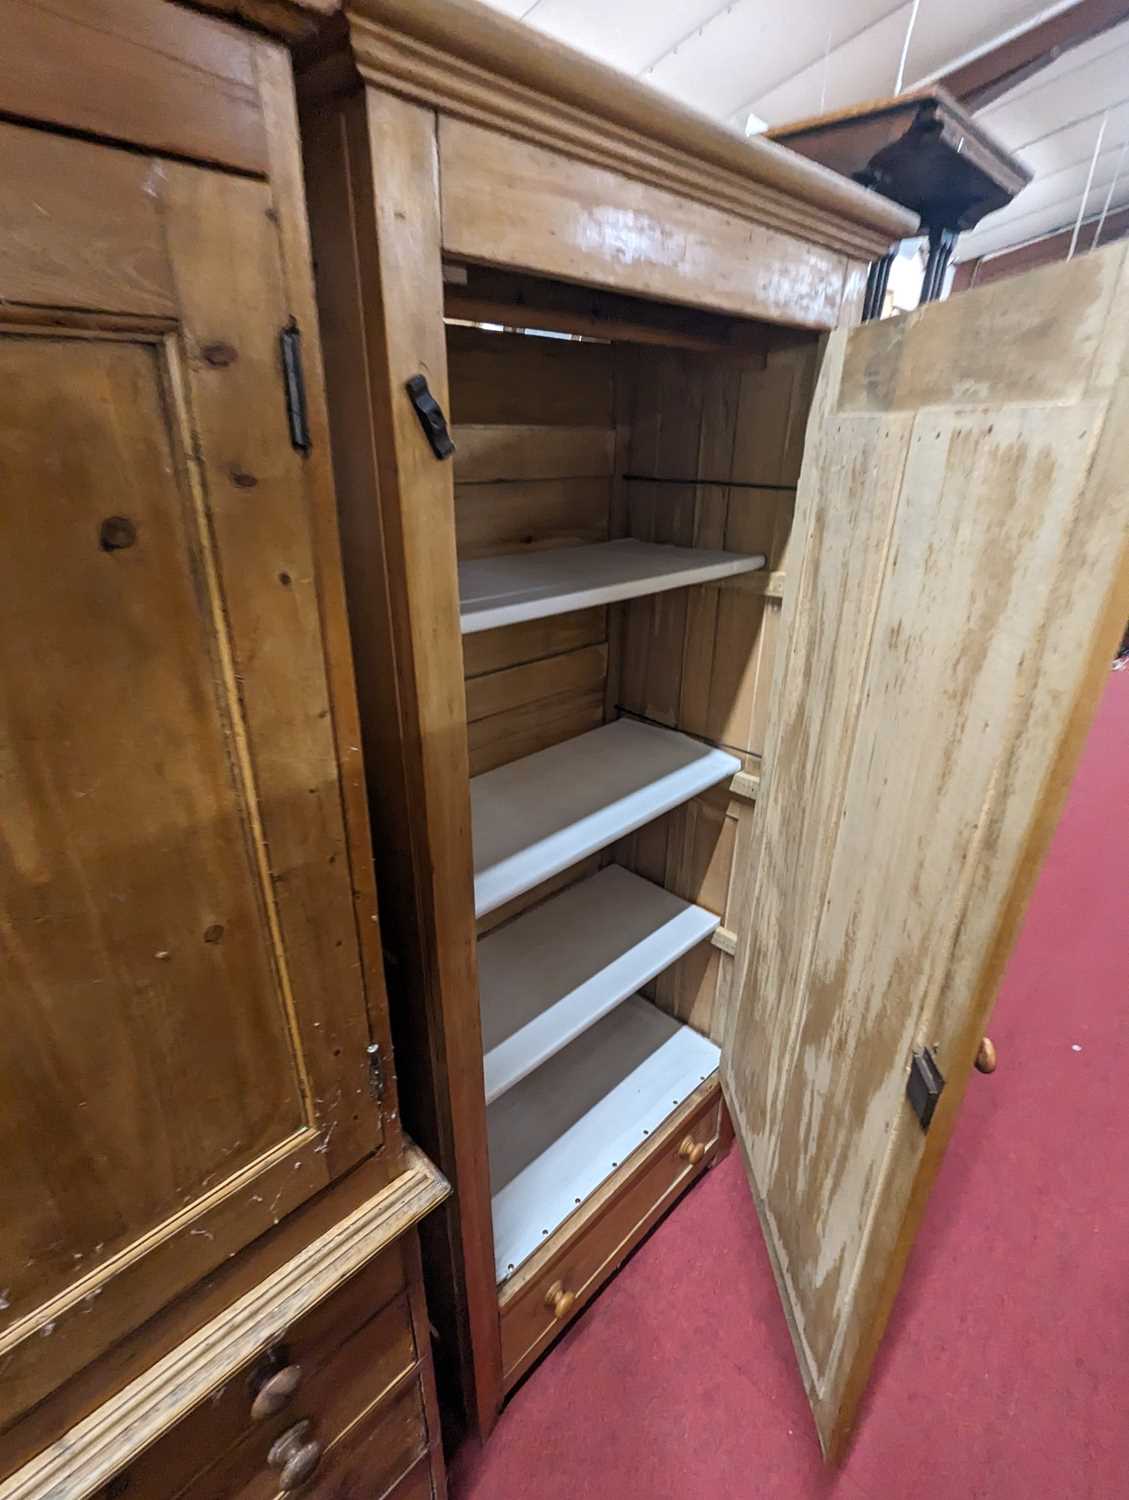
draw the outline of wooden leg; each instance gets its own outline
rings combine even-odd
[[[895,254],[891,253],[872,263],[869,271],[862,316],[862,321],[870,321],[880,316],[884,301],[890,269]]]
[[[941,227],[931,227],[929,233],[930,248],[925,272],[920,300],[921,304],[938,300],[943,287],[945,274],[956,242],[958,230]]]

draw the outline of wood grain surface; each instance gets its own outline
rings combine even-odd
[[[822,1440],[832,1455],[843,1447],[927,1192],[985,1028],[997,985],[1129,606],[1129,441],[1129,275],[1122,247],[1032,275],[1022,296],[1008,283],[831,339],[813,413],[796,511],[803,562],[783,602],[788,653],[779,675],[754,838],[759,854],[723,1048],[723,1083],[752,1179]],[[905,1097],[911,1053],[929,1044],[948,1083],[927,1136]]]
[[[153,1486],[140,1493],[173,1493],[178,1471],[185,1481],[204,1470],[214,1456],[200,1440],[205,1427],[211,1442],[222,1442],[228,1402],[232,1405],[231,1436],[237,1439],[241,1428],[237,1408],[248,1409],[244,1381],[226,1384],[269,1346],[292,1332],[309,1367],[318,1368],[364,1319],[389,1303],[400,1311],[377,1342],[379,1349],[404,1348],[401,1332],[409,1321],[397,1294],[406,1277],[402,1255],[409,1252],[408,1276],[416,1275],[406,1233],[447,1195],[448,1185],[421,1153],[407,1152],[407,1169],[395,1182],[336,1221],[325,1232],[186,1339],[0,1485],[0,1500],[36,1500],[47,1495],[83,1500],[168,1433],[170,1457],[162,1466],[140,1457],[139,1485],[148,1473]],[[224,1409],[198,1427],[192,1414],[202,1402],[217,1396]],[[225,1493],[233,1493],[234,1474],[224,1477]],[[347,1399],[350,1380],[334,1380]],[[261,1446],[251,1470],[261,1468]],[[407,1364],[415,1363],[409,1338]]]
[[[513,137],[660,187],[696,203],[733,212],[752,221],[795,232],[816,243],[843,250],[864,263],[913,231],[915,218],[897,205],[760,138],[747,139],[656,90],[474,0],[357,0],[350,6],[351,42],[360,72],[370,83],[461,118],[481,122]]]
[[[289,440],[276,339],[290,312],[271,192],[264,183],[5,125],[2,144],[13,184],[0,284],[6,310],[0,354],[12,392],[0,454],[15,515],[4,608],[9,735],[4,763],[12,794],[6,893],[8,990],[22,997],[4,1034],[13,1086],[4,1096],[5,1188],[4,1419],[10,1419],[382,1143],[381,1112],[369,1089],[367,990],[360,970],[304,466]],[[104,218],[107,202],[123,210],[108,230],[113,256],[77,231]]]
[[[458,119],[443,116],[440,122],[443,248],[446,253],[638,295],[817,329],[835,327],[851,262],[842,252],[683,198],[673,192]]]
[[[392,1012],[401,1090],[409,1126],[453,1181],[456,1202],[431,1225],[432,1309],[470,1411],[487,1432],[501,1403],[501,1363],[494,1287],[480,1032],[476,1001],[466,718],[459,628],[452,465],[436,463],[403,387],[412,374],[424,373],[435,398],[450,417],[439,239],[438,165],[433,114],[403,101],[369,91],[328,104],[307,98],[304,145],[348,594],[378,871],[386,897]]]
[[[259,39],[238,27],[191,12],[183,6],[140,0],[53,0],[49,6],[32,0],[0,0],[4,46],[0,54],[0,111],[8,115],[104,137],[163,153],[265,175],[268,164],[267,138],[255,64]]]

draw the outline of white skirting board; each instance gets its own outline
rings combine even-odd
[[[718,928],[721,918],[616,865],[609,866],[483,938],[477,947],[487,1101],[488,1105]]]
[[[482,916],[586,856],[735,774],[742,767],[737,757],[670,730],[628,719],[622,719],[471,779],[476,915]]]
[[[637,995],[620,1005],[494,1103],[488,1110],[496,1270],[499,1282],[505,1281],[540,1244],[567,1219],[718,1065],[720,1052],[713,1043],[671,1018]]]
[[[750,555],[622,539],[609,542],[468,560],[459,565],[461,632],[467,634],[575,610],[722,579],[765,568],[765,555]]]

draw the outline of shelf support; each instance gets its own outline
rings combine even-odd
[[[758,796],[761,777],[757,772],[739,771],[733,776],[729,784],[729,791],[732,796],[755,803]]]
[[[786,576],[784,572],[759,571],[742,574],[710,582],[705,586],[723,589],[730,589],[773,600],[779,600],[783,598]]]
[[[723,953],[731,957],[735,955],[738,939],[737,933],[723,926],[718,926],[711,935],[710,941],[713,946]]]

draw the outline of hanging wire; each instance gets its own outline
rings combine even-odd
[[[1089,167],[1084,190],[1080,202],[1068,253],[1067,260],[1072,259],[1076,249],[1086,204],[1091,188],[1106,129],[1109,110],[1103,112]]]
[[[913,0],[912,7],[903,44],[894,91],[895,96],[899,95],[902,91],[910,44],[918,13],[920,0]]]
[[[1100,234],[1105,222],[1121,173],[1129,142],[1129,137],[1123,143],[1118,156],[1114,174],[1108,189],[1091,244],[1091,249],[1097,248],[1100,238]]]
[[[829,59],[832,37],[832,22],[829,18],[826,36],[823,57],[819,113],[821,116],[825,112],[827,90]]]

